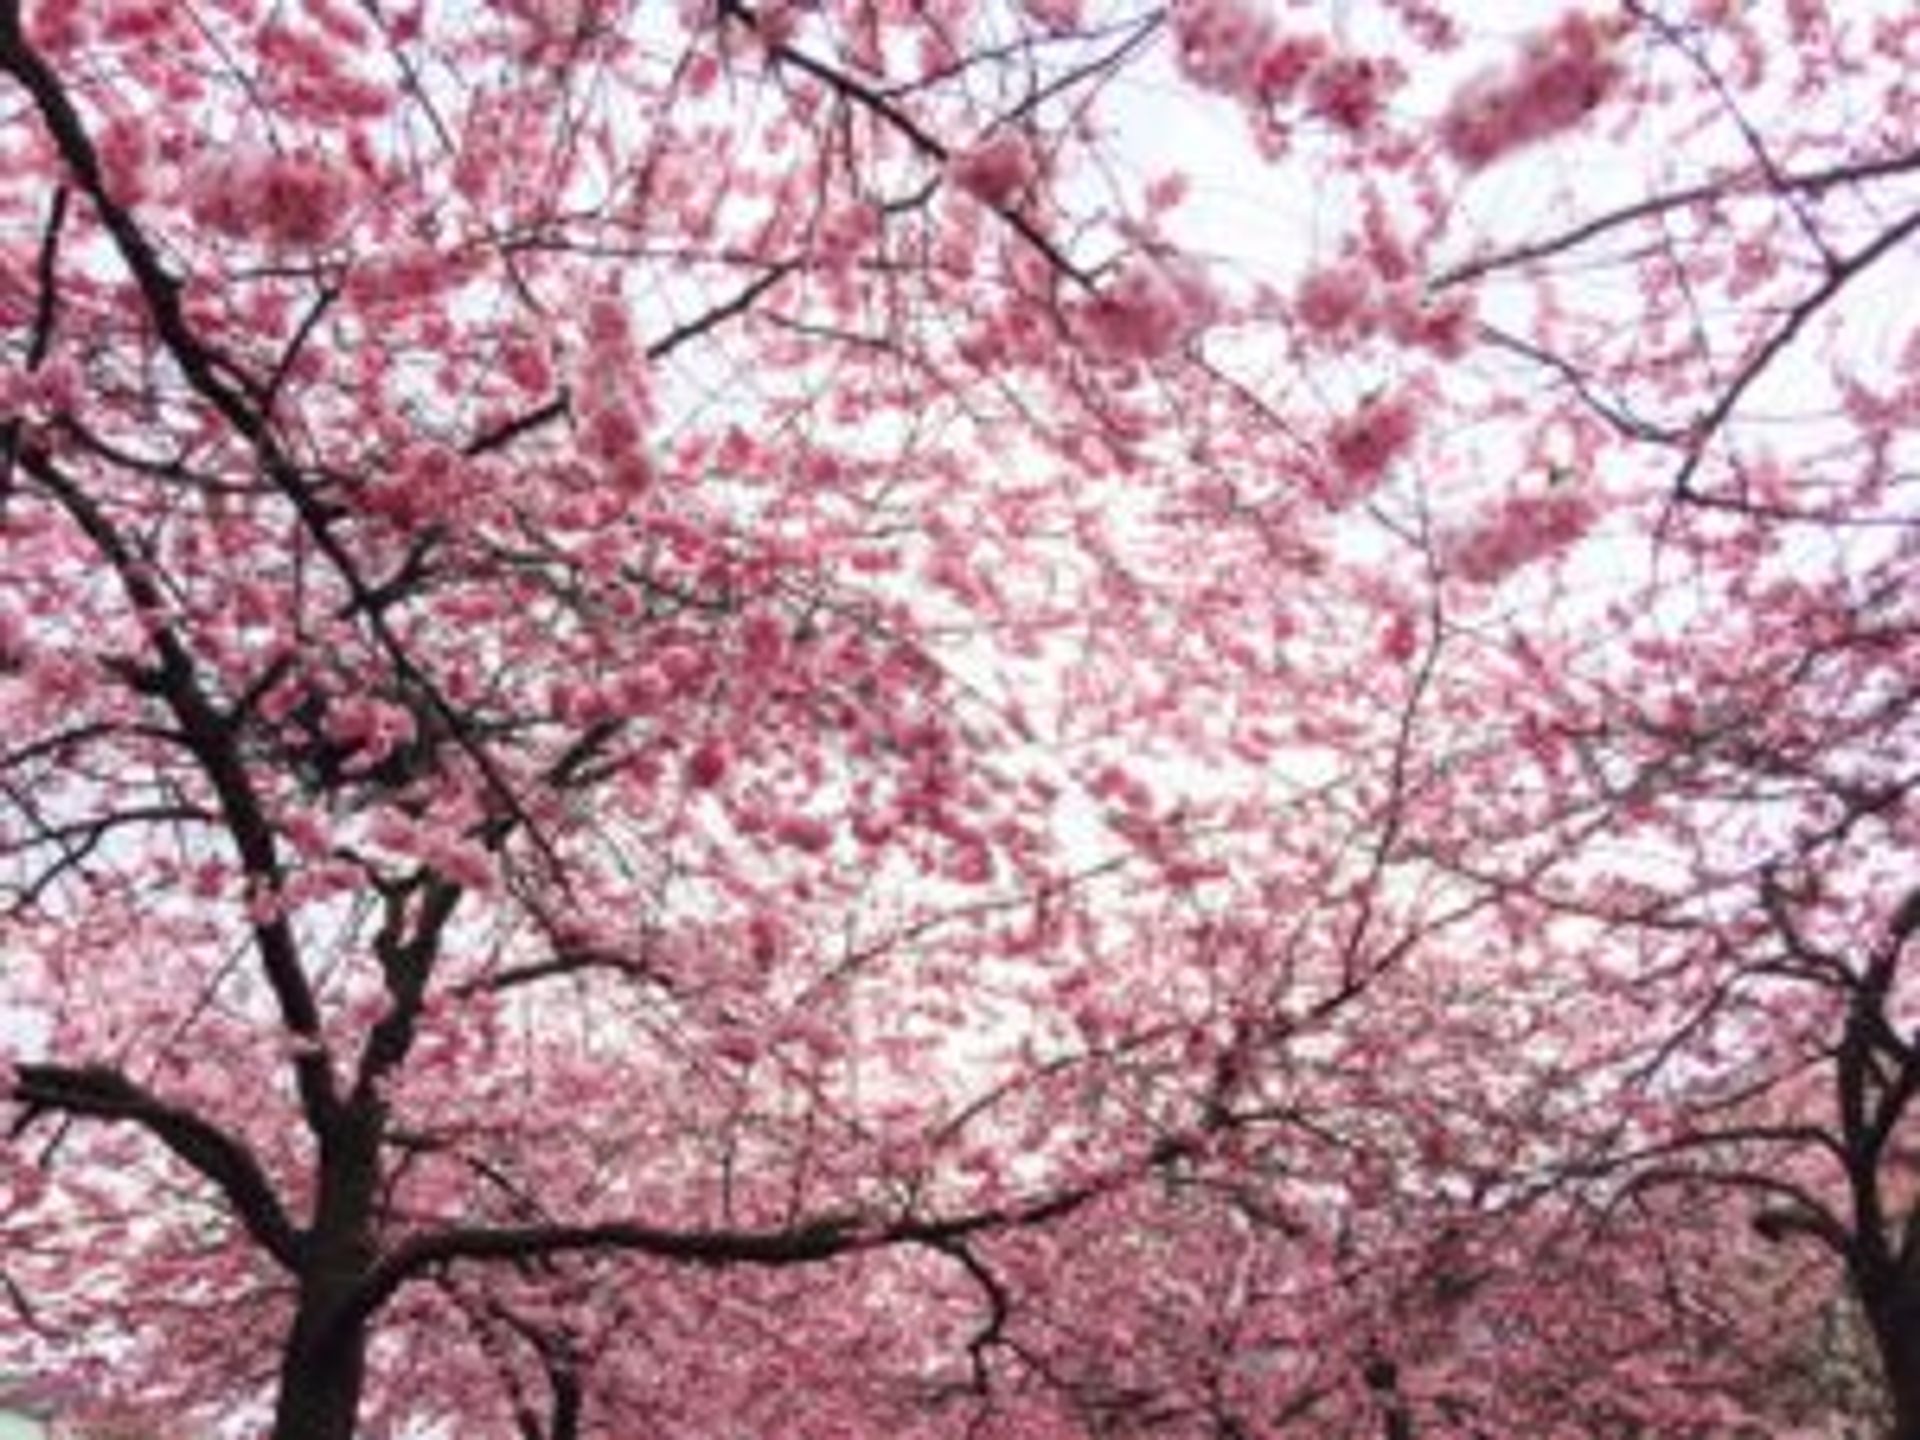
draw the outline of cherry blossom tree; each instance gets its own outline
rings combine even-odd
[[[1519,456],[1517,478],[1480,518],[1443,530],[1435,550],[1452,578],[1442,630],[1478,651],[1446,715],[1475,718],[1434,790],[1438,822],[1409,842],[1495,907],[1469,982],[1462,1025],[1512,1037],[1488,1103],[1460,1127],[1461,1081],[1437,1091],[1456,1115],[1439,1129],[1469,1182],[1533,1207],[1574,1202],[1606,1218],[1593,1240],[1623,1243],[1616,1274],[1648,1274],[1676,1232],[1676,1202],[1726,1257],[1677,1290],[1737,1321],[1720,1341],[1763,1357],[1775,1312],[1742,1314],[1754,1275],[1798,1275],[1802,1302],[1848,1293],[1877,1355],[1891,1434],[1914,1434],[1910,1123],[1915,746],[1911,328],[1881,326],[1887,298],[1911,284],[1916,191],[1907,17],[1802,5],[1782,14],[1632,5],[1605,24],[1575,17],[1453,94],[1439,139],[1470,178],[1429,221],[1411,272],[1475,302],[1478,362],[1498,360],[1482,399],[1488,445],[1455,444],[1453,456]],[[1302,316],[1342,341],[1381,340],[1382,287],[1364,221],[1352,253],[1299,291]],[[1472,197],[1553,133],[1569,163],[1565,193],[1525,231],[1475,217]],[[1761,1395],[1742,1382],[1720,1393],[1721,1417],[1693,1409],[1712,1373],[1694,1356],[1665,1385],[1673,1404],[1638,1421],[1651,1434],[1787,1428],[1781,1413],[1738,1416]],[[1407,1423],[1444,1424],[1448,1379],[1404,1367]],[[1624,146],[1599,123],[1580,139],[1561,132],[1636,95],[1658,96]],[[1461,425],[1475,407],[1465,365],[1449,378]],[[1651,1372],[1608,1398],[1651,1404]],[[1756,1254],[1748,1228],[1792,1250],[1771,1263]],[[1539,160],[1523,183],[1539,188],[1555,162]],[[1671,1331],[1666,1360],[1687,1354],[1684,1331]]]
[[[336,1436],[454,1414],[462,1432],[526,1412],[522,1369],[547,1377],[555,1432],[576,1428],[580,1401],[563,1334],[540,1322],[575,1284],[568,1260],[617,1253],[686,1270],[790,1267],[1046,1221],[1125,1173],[1081,1135],[1025,1177],[983,1160],[1024,1096],[1025,992],[1075,972],[1074,876],[1049,843],[1046,793],[1073,778],[937,642],[943,626],[1031,644],[994,613],[1028,614],[978,574],[997,546],[1020,558],[1002,591],[1044,586],[1058,521],[1046,494],[967,483],[1004,380],[949,331],[966,293],[1041,284],[1115,356],[1169,347],[1202,296],[1143,260],[1112,298],[1041,230],[1018,122],[960,88],[927,118],[863,77],[879,59],[800,43],[791,16],[504,5],[429,16],[418,7],[74,6],[0,10],[0,59],[19,109],[10,216],[36,233],[8,282],[19,328],[7,427],[8,985],[33,1033],[11,1069],[19,1227],[7,1272],[29,1359],[126,1406],[220,1413],[271,1400],[276,1436]],[[465,1333],[472,1353],[423,1386],[421,1337]],[[940,1068],[1003,1010],[1016,1016],[993,1051]],[[896,49],[920,24],[839,40]],[[1036,979],[1026,954],[1044,942],[1059,973]],[[513,1277],[475,1293],[469,1270]],[[118,1252],[94,1270],[102,1224]]]
[[[1567,564],[1531,613],[1497,620],[1513,706],[1506,794],[1534,793],[1507,815],[1513,846],[1452,844],[1461,874],[1496,889],[1534,964],[1558,954],[1531,1002],[1546,1043],[1541,1098],[1602,1099],[1552,1170],[1615,1208],[1671,1188],[1720,1220],[1735,1253],[1743,1224],[1770,1241],[1801,1241],[1828,1266],[1802,1293],[1850,1292],[1878,1357],[1893,1434],[1915,1434],[1912,1187],[1904,1154],[1912,1093],[1910,959],[1915,924],[1913,458],[1903,416],[1913,393],[1913,335],[1878,325],[1885,296],[1912,282],[1916,165],[1905,17],[1798,7],[1774,17],[1627,6],[1627,19],[1647,41],[1639,84],[1691,89],[1698,101],[1635,194],[1575,207],[1524,239],[1495,241],[1440,275],[1478,288],[1486,341],[1553,388],[1557,402],[1536,412],[1541,505],[1606,505],[1636,523],[1608,563],[1640,568],[1634,597]],[[1464,578],[1510,566],[1512,549],[1560,544],[1555,523],[1538,518],[1466,537],[1457,553]],[[1465,164],[1478,165],[1485,142],[1448,137]],[[1840,120],[1828,104],[1877,117],[1866,127]],[[1625,329],[1606,308],[1624,299],[1638,319]],[[1524,289],[1531,312],[1494,309]],[[1798,123],[1762,120],[1792,103]]]
[[[983,2],[0,0],[6,103],[0,436],[0,948],[10,1104],[2,1365],[42,1368],[106,1420],[173,1414],[305,1440],[369,1433],[937,1435],[1736,1435],[1830,1419],[1814,1340],[1836,1297],[1859,1306],[1898,1436],[1920,1437],[1920,1258],[1910,1151],[1916,653],[1912,417],[1920,346],[1894,313],[1920,224],[1915,21],[1896,5],[1532,7],[1509,28],[1469,5]],[[1209,216],[1210,167],[1146,154],[1157,94],[1214,124],[1268,215],[1242,235]]]

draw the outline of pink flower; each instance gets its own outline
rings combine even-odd
[[[750,616],[742,627],[741,635],[743,656],[750,671],[763,676],[769,676],[786,662],[788,648],[786,627],[781,620],[770,614],[761,613]]]
[[[1382,656],[1394,662],[1404,664],[1412,659],[1417,652],[1420,639],[1418,626],[1413,616],[1405,611],[1396,611],[1381,632],[1380,649]]]
[[[131,205],[140,203],[146,196],[150,171],[154,157],[154,147],[147,127],[138,119],[131,116],[118,116],[103,127],[96,143],[106,188],[121,203]]]
[[[352,773],[361,773],[377,765],[396,750],[412,742],[416,732],[414,717],[407,709],[367,696],[354,696],[341,699],[327,708],[323,720],[323,727],[329,739],[351,753],[345,767]]]
[[[1054,33],[1064,33],[1078,29],[1082,22],[1082,0],[1024,0],[1024,8],[1028,16],[1048,31]]]
[[[948,162],[947,173],[953,184],[983,203],[1000,209],[1012,204],[1032,183],[1038,172],[1036,161],[1024,137],[1011,130],[1001,130],[989,138],[956,154]]]
[[[810,854],[821,854],[831,848],[834,832],[824,823],[814,818],[798,815],[787,815],[777,820],[773,827],[773,838],[783,844]]]
[[[1296,295],[1294,313],[1300,322],[1315,333],[1328,336],[1371,328],[1370,317],[1374,293],[1373,279],[1367,268],[1358,262],[1349,260],[1314,271],[1303,280]]]
[[[717,1036],[714,1043],[714,1051],[718,1057],[731,1063],[743,1066],[752,1066],[760,1056],[760,1045],[752,1036],[737,1030],[727,1030]]]
[[[42,0],[31,10],[28,23],[29,37],[36,47],[51,54],[62,55],[77,49],[85,43],[89,35],[90,8],[76,3],[72,0]]]
[[[729,753],[724,742],[715,737],[702,742],[687,759],[685,770],[687,784],[698,789],[711,789],[719,784],[729,768]]]
[[[1414,285],[1401,285],[1388,292],[1385,320],[1395,339],[1404,344],[1425,349],[1444,358],[1456,358],[1467,350],[1474,337],[1474,312],[1471,298],[1466,292],[1455,292],[1436,298],[1426,296]]]
[[[1176,171],[1161,176],[1147,186],[1144,197],[1149,210],[1158,216],[1179,206],[1187,197],[1190,187],[1190,180],[1186,174]]]
[[[759,39],[769,50],[776,50],[791,44],[798,32],[800,20],[798,8],[791,0],[770,0],[760,6],[756,26]]]
[[[1275,40],[1261,57],[1254,79],[1254,89],[1259,100],[1270,105],[1289,99],[1326,56],[1329,44],[1320,36],[1290,36]]]
[[[1481,169],[1511,152],[1575,126],[1602,101],[1620,78],[1620,68],[1609,54],[1609,36],[1595,20],[1576,11],[1564,17],[1555,28],[1529,40],[1516,66],[1508,73],[1482,76],[1457,93],[1439,122],[1441,142],[1458,163],[1469,169]]]
[[[1386,93],[1400,77],[1396,66],[1362,56],[1343,56],[1326,62],[1315,68],[1309,78],[1309,104],[1314,114],[1351,133],[1360,134],[1370,129],[1383,109]]]
[[[484,848],[473,842],[456,837],[438,836],[422,846],[420,858],[450,883],[464,889],[482,892],[491,891],[495,877],[493,859]]]
[[[351,186],[342,172],[317,157],[255,151],[228,156],[204,166],[190,183],[190,206],[194,219],[216,233],[285,248],[308,248],[324,245],[340,233],[351,197]]]
[[[55,358],[28,377],[19,390],[18,401],[26,406],[39,408],[44,414],[75,413],[89,392],[85,375],[76,361],[64,355]]]
[[[1404,392],[1392,396],[1375,398],[1332,428],[1326,441],[1338,474],[1328,489],[1328,501],[1336,507],[1350,503],[1372,491],[1383,479],[1391,463],[1409,447],[1417,434],[1418,423],[1412,399]]]
[[[337,231],[345,196],[338,174],[311,159],[291,158],[269,166],[258,180],[257,202],[260,225],[270,240],[286,246],[316,246],[326,243]]]
[[[1225,94],[1251,98],[1264,58],[1273,42],[1273,22],[1265,10],[1250,0],[1174,0],[1169,13],[1181,68],[1193,83]]]
[[[1457,577],[1479,585],[1492,585],[1524,567],[1573,547],[1586,533],[1597,518],[1597,506],[1590,498],[1567,489],[1509,497],[1497,510],[1457,536],[1447,546],[1450,568]]]
[[[1179,348],[1219,316],[1219,302],[1198,266],[1138,259],[1124,268],[1118,278],[1084,313],[1086,334],[1094,351],[1108,359],[1142,361],[1160,358]]]
[[[627,307],[616,295],[600,295],[588,302],[585,317],[585,331],[588,348],[597,359],[625,359],[634,348],[631,316]]]
[[[529,339],[513,339],[503,347],[501,362],[503,371],[511,382],[525,394],[543,394],[553,388],[553,373],[545,348],[536,341]]]
[[[629,457],[641,446],[644,436],[640,421],[628,407],[615,403],[595,409],[586,418],[582,427],[581,446],[590,455],[607,466],[615,465]]]

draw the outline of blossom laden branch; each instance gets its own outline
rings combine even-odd
[[[775,40],[768,44],[768,52],[822,83],[849,102],[867,111],[899,134],[926,159],[944,168],[953,156],[952,148],[929,132],[893,100],[856,77],[801,50],[784,40]],[[1000,218],[1060,276],[1079,289],[1092,294],[1098,289],[1095,278],[1071,259],[1029,216],[1009,204],[993,206]],[[720,0],[719,15],[757,32],[762,28],[756,10],[741,0]]]
[[[1792,307],[1775,330],[1745,360],[1703,413],[1694,420],[1687,433],[1688,452],[1671,485],[1675,499],[1683,502],[1694,498],[1694,480],[1709,448],[1736,411],[1745,395],[1792,345],[1806,325],[1853,281],[1920,231],[1920,209],[1909,212],[1860,249],[1833,262],[1823,282]]]
[[[156,661],[149,667],[132,666],[125,677],[136,691],[147,690],[162,700],[179,728],[180,740],[199,765],[218,802],[221,817],[247,877],[267,895],[279,894],[285,878],[278,844],[263,801],[241,755],[235,729],[203,687],[200,671],[187,644],[167,621],[168,606],[153,577],[97,503],[43,451],[29,449],[23,457],[26,469],[70,516],[114,572],[137,613],[145,618]],[[268,985],[275,998],[282,1023],[302,1043],[293,1062],[306,1115],[316,1134],[326,1131],[339,1105],[332,1074],[321,1045],[320,1011],[291,926],[283,913],[263,913],[253,918],[252,931]]]

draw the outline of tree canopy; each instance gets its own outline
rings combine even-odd
[[[80,1421],[332,1440],[358,1435],[1124,1438],[1920,1436],[1920,821],[1920,313],[1920,17],[1903,4],[1708,0],[1493,6],[1437,0],[0,0],[0,1322],[0,1374],[31,1374]]]

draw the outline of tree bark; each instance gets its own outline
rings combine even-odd
[[[364,1379],[367,1334],[364,1327],[353,1327],[345,1333],[331,1333],[332,1306],[310,1308],[304,1299],[290,1335],[281,1368],[272,1440],[353,1440]]]
[[[1891,1440],[1920,1440],[1920,1293],[1897,1295],[1871,1308],[1871,1327],[1893,1413]]]
[[[377,1103],[367,1102],[345,1108],[323,1139],[320,1154],[320,1183],[313,1224],[301,1259],[298,1305],[282,1354],[272,1440],[353,1440],[364,1384],[371,1317],[353,1303],[367,1280],[376,1256],[373,1214],[379,1175],[379,1147],[384,1121]]]

